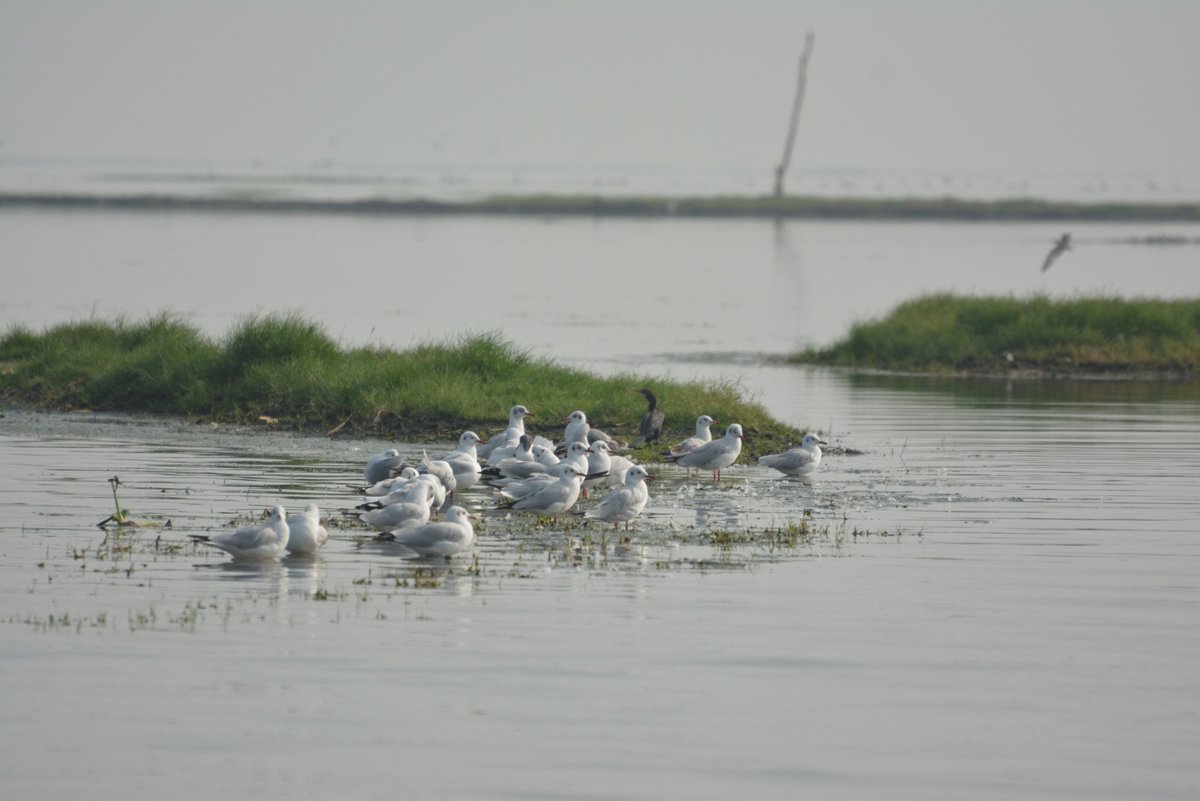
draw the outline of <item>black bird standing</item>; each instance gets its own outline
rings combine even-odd
[[[658,408],[656,396],[648,389],[643,388],[636,391],[644,396],[648,403],[648,410],[641,420],[640,431],[644,443],[655,441],[661,436],[664,419],[664,412]]]

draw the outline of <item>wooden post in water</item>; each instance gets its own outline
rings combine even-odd
[[[807,63],[812,50],[815,36],[811,30],[806,35],[804,49],[800,57],[796,92],[783,154],[781,161],[775,169],[774,195],[780,198],[784,192],[784,176],[790,162],[791,156],[798,127],[800,112],[805,90],[806,80]]]

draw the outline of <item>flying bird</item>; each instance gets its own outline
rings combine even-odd
[[[1041,271],[1043,272],[1047,271],[1056,259],[1066,251],[1071,249],[1071,234],[1069,232],[1063,234],[1055,243],[1054,247],[1050,251],[1045,258]]]

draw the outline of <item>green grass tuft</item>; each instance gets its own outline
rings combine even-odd
[[[562,431],[562,418],[581,407],[596,426],[633,440],[646,403],[634,390],[645,385],[654,389],[667,413],[666,437],[691,435],[697,414],[708,413],[723,423],[740,422],[749,434],[747,449],[751,455],[799,441],[799,431],[772,419],[760,405],[746,400],[737,386],[729,383],[682,383],[629,375],[599,377],[533,356],[494,333],[470,334],[451,341],[423,344],[403,352],[375,347],[341,349],[317,324],[294,315],[252,317],[241,322],[220,342],[209,341],[192,326],[164,314],[138,323],[89,321],[56,326],[38,334],[21,327],[11,328],[0,341],[0,399],[54,408],[146,412],[233,422],[256,422],[263,415],[295,430],[328,430],[344,422],[343,431],[417,439],[436,435],[453,441],[466,428],[485,436],[505,426],[509,407],[520,402],[535,411],[529,427],[547,435]],[[643,457],[656,453],[662,445],[646,448]]]
[[[937,294],[902,303],[883,319],[855,324],[845,339],[825,349],[811,349],[791,357],[791,361],[894,370],[963,370],[993,371],[1013,368],[1103,371],[1165,371],[1192,374],[1200,363],[1200,300],[1165,300],[1098,297],[1056,301],[1040,295],[1027,298],[961,296]]]

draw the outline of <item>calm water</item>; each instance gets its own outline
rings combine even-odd
[[[639,367],[650,355],[719,352],[785,352],[838,339],[855,320],[884,314],[898,302],[930,291],[1074,295],[1098,293],[1176,297],[1200,296],[1200,245],[1133,245],[1130,240],[1158,235],[1200,241],[1200,225],[996,224],[656,220],[427,219],[8,211],[0,213],[0,313],[4,321],[39,326],[76,318],[149,315],[169,309],[217,336],[247,314],[295,309],[318,320],[346,344],[378,343],[396,348],[474,330],[500,330],[520,345],[556,358],[594,366],[617,359]],[[1045,274],[1039,272],[1044,256],[1063,228],[1072,230],[1076,248]]]
[[[1195,798],[1200,704],[1192,685],[1200,660],[1196,476],[1200,476],[1200,399],[1194,386],[929,382],[757,366],[744,359],[689,360],[695,353],[773,351],[835,338],[849,321],[924,290],[1197,295],[1196,248],[1121,245],[1157,227],[1071,226],[1081,245],[1043,277],[1036,270],[1058,226],[585,222],[0,213],[4,319],[33,323],[171,307],[217,334],[243,311],[300,308],[347,341],[399,344],[456,330],[447,320],[463,314],[544,353],[601,369],[735,379],[780,417],[863,453],[830,456],[810,481],[789,481],[753,467],[733,468],[718,489],[663,466],[645,519],[627,544],[584,526],[538,531],[487,510],[474,555],[449,566],[414,564],[356,541],[360,533],[341,526],[320,558],[249,570],[183,544],[188,533],[219,529],[276,501],[345,509],[365,458],[385,443],[269,436],[99,416],[7,414],[0,420],[0,680],[5,686],[0,767],[12,797],[207,798],[221,792],[268,797],[381,796],[508,798],[886,797],[891,798]],[[140,517],[172,525],[107,540],[94,524],[113,511],[107,477],[122,477],[121,502]],[[807,521],[814,533],[789,542],[768,535]],[[486,510],[487,494],[471,491],[466,502]]]

